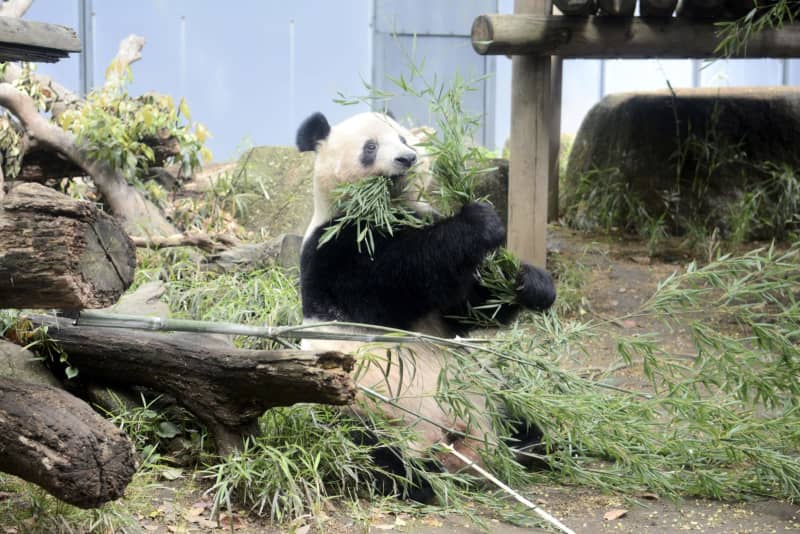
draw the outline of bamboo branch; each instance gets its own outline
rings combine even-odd
[[[573,530],[566,526],[557,519],[539,507],[534,503],[501,481],[454,448],[451,444],[445,443],[440,443],[439,445],[491,482],[510,495],[519,502],[528,507],[548,523],[556,528],[560,531],[566,534],[575,534]]]
[[[192,246],[197,247],[207,252],[218,252],[229,248],[235,246],[239,243],[235,237],[224,234],[209,235],[204,233],[184,233],[182,234],[175,234],[167,237],[153,236],[148,237],[132,236],[131,237],[136,247],[158,249],[171,247]]]

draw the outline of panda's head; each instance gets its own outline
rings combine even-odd
[[[419,132],[406,129],[389,116],[381,113],[368,112],[355,115],[331,127],[322,113],[314,113],[302,123],[297,133],[296,141],[299,151],[316,151],[316,156],[313,171],[315,211],[309,231],[337,215],[331,212],[333,203],[332,190],[342,184],[351,183],[370,176],[385,176],[392,180],[394,194],[407,200],[409,205],[418,203],[420,193],[427,185],[427,172],[415,173],[418,162],[424,154],[418,144],[421,140]],[[414,176],[414,183],[409,183],[409,176]]]

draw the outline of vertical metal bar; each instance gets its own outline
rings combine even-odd
[[[179,43],[179,85],[180,97],[186,97],[188,86],[188,68],[187,23],[186,16],[180,16]]]
[[[293,139],[294,134],[294,130],[296,126],[295,119],[295,20],[290,18],[288,31],[289,31],[288,84],[289,96],[289,139]]]
[[[79,34],[82,50],[80,54],[79,65],[79,91],[82,96],[86,96],[94,86],[93,75],[94,37],[94,16],[92,0],[78,0],[79,22]]]

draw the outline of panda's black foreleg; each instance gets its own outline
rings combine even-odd
[[[429,481],[417,471],[410,468],[407,464],[407,460],[397,447],[393,447],[381,442],[374,432],[366,427],[351,431],[351,439],[360,445],[372,447],[371,457],[376,469],[372,474],[376,490],[383,496],[397,495],[402,498],[426,504],[434,502],[435,493]],[[442,468],[436,461],[432,460],[416,460],[423,463],[421,467],[426,471],[433,472],[441,472]],[[399,479],[408,479],[406,483],[397,484]]]
[[[510,324],[523,309],[528,309],[538,312],[543,312],[550,308],[556,299],[556,291],[554,282],[550,274],[543,270],[523,262],[517,280],[517,297],[515,302],[499,304],[496,308],[490,311],[493,324],[506,325]],[[444,314],[449,328],[457,335],[466,336],[476,325],[469,320],[470,309],[484,309],[492,300],[494,296],[488,288],[480,284],[478,280],[474,280],[465,301],[452,308],[445,310]]]
[[[385,301],[408,305],[409,315],[416,319],[423,317],[428,313],[449,308],[465,300],[470,292],[476,270],[487,254],[501,246],[505,236],[505,230],[493,207],[484,203],[471,203],[464,206],[458,214],[422,228],[405,230],[397,233],[394,237],[376,245],[376,256],[363,280],[364,287],[369,287]]]

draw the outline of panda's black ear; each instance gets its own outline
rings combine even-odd
[[[300,152],[311,151],[316,150],[318,142],[327,138],[330,132],[330,126],[327,120],[321,112],[316,112],[303,121],[298,130],[296,137],[296,145]]]
[[[385,114],[386,115],[391,118],[391,119],[396,120],[396,118],[394,114],[390,109],[386,109]]]

